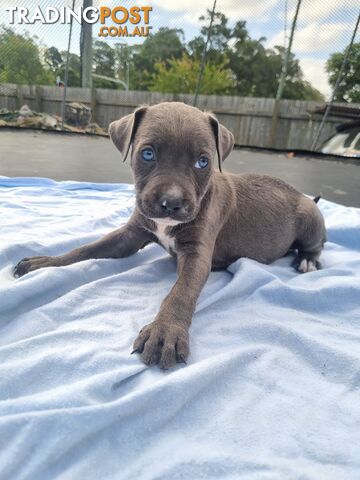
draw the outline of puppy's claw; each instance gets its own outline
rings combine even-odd
[[[136,348],[132,350],[130,354],[132,355],[136,353],[141,353],[140,350],[141,349]]]

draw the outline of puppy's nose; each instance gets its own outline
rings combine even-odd
[[[161,208],[164,212],[168,212],[170,213],[175,212],[179,210],[183,207],[183,199],[180,197],[171,196],[167,195],[163,195],[159,200],[159,204]]]

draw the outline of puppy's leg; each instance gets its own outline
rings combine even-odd
[[[295,269],[301,273],[305,273],[315,271],[320,269],[321,265],[318,259],[320,258],[321,250],[317,252],[310,252],[299,250],[298,249],[298,253],[296,257],[293,262]]]
[[[161,368],[168,369],[177,362],[186,362],[189,352],[189,337],[188,332],[198,297],[208,277],[211,267],[211,254],[207,253],[202,255],[194,254],[178,254],[178,279],[170,292],[163,302],[157,316],[153,322],[143,327],[134,343],[133,352],[141,353],[144,363],[148,365],[159,364]]]
[[[306,199],[306,209],[301,220],[298,237],[296,241],[298,252],[293,264],[297,271],[303,273],[315,271],[321,268],[319,260],[320,255],[326,240],[326,231],[323,217],[317,207]]]
[[[153,240],[152,235],[135,223],[130,222],[123,227],[109,234],[97,241],[75,249],[68,253],[58,256],[40,256],[22,259],[14,268],[14,276],[20,277],[31,271],[46,267],[55,266],[65,266],[88,259],[103,258],[119,258],[128,256],[135,253]]]

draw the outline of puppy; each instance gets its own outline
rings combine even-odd
[[[189,329],[198,297],[212,269],[224,269],[240,257],[246,257],[268,264],[283,256],[291,249],[298,250],[294,263],[299,272],[310,272],[319,268],[319,257],[326,238],[324,220],[315,202],[308,198],[280,179],[269,176],[254,174],[235,175],[221,172],[221,165],[235,145],[233,135],[210,114],[184,104],[174,102],[142,107],[110,125],[110,137],[125,159],[129,156],[134,176],[136,195],[136,207],[127,224],[97,241],[56,257],[35,257],[22,259],[15,268],[15,276],[21,276],[36,269],[52,266],[62,266],[93,258],[121,258],[131,255],[152,242],[158,243],[177,259],[178,279],[163,302],[154,321],[143,327],[135,341],[133,352],[139,353],[146,364],[157,364],[166,369],[178,362],[185,362],[189,354]],[[216,158],[220,171],[215,171]]]

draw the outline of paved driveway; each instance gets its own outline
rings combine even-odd
[[[70,180],[100,182],[132,182],[129,164],[121,161],[119,153],[107,138],[26,130],[0,129],[0,175],[11,176],[35,176],[48,177],[57,180]],[[280,177],[287,181],[303,192],[312,195],[322,194],[324,198],[347,205],[360,207],[360,166],[344,161],[306,157],[288,158],[286,154],[273,153],[240,149],[234,151],[225,163],[224,169],[235,173],[248,172],[266,173]]]

